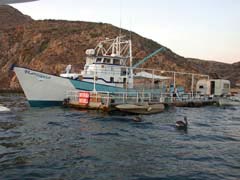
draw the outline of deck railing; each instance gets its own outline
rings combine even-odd
[[[179,95],[174,96],[172,93],[160,93],[148,91],[120,92],[116,92],[112,93],[103,91],[89,91],[90,99],[95,100],[95,102],[100,102],[103,104],[108,106],[110,104],[114,105],[115,104],[120,104],[131,103],[135,104],[150,103],[168,103],[170,104],[176,102],[199,102],[210,101],[214,101],[214,99],[208,96],[203,96],[198,94],[194,94],[192,97],[192,93],[186,93]],[[68,91],[66,95],[70,102],[78,103],[80,98],[79,96],[80,92],[87,92],[85,91]]]

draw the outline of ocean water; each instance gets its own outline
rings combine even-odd
[[[198,108],[171,108],[165,112],[158,114],[142,116],[143,121],[138,123],[132,121],[133,116],[109,115],[94,111],[81,111],[63,108],[29,108],[23,95],[11,94],[0,95],[0,103],[10,108],[11,112],[0,112],[0,180],[19,179],[41,179],[58,180],[62,179],[93,180],[155,180],[159,179],[168,180],[186,180],[191,179],[198,180],[240,179],[240,107],[217,107],[213,106]],[[175,120],[182,120],[184,116],[188,116],[189,126],[187,131],[175,129]]]

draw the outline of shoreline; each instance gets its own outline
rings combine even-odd
[[[22,89],[0,89],[0,93],[22,93],[23,94],[24,93]]]

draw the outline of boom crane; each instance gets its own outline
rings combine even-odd
[[[133,68],[137,68],[137,67],[145,62],[152,57],[158,53],[166,50],[166,48],[164,47],[160,47],[162,48],[158,49],[144,58],[137,63],[132,66]]]

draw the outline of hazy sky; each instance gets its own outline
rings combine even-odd
[[[42,0],[34,2],[12,5],[25,14],[29,15],[35,19],[53,19],[76,20],[109,23],[123,28],[131,30],[143,36],[154,40],[163,45],[168,47],[178,54],[187,57],[191,57],[209,60],[214,60],[229,63],[240,61],[240,0]]]

